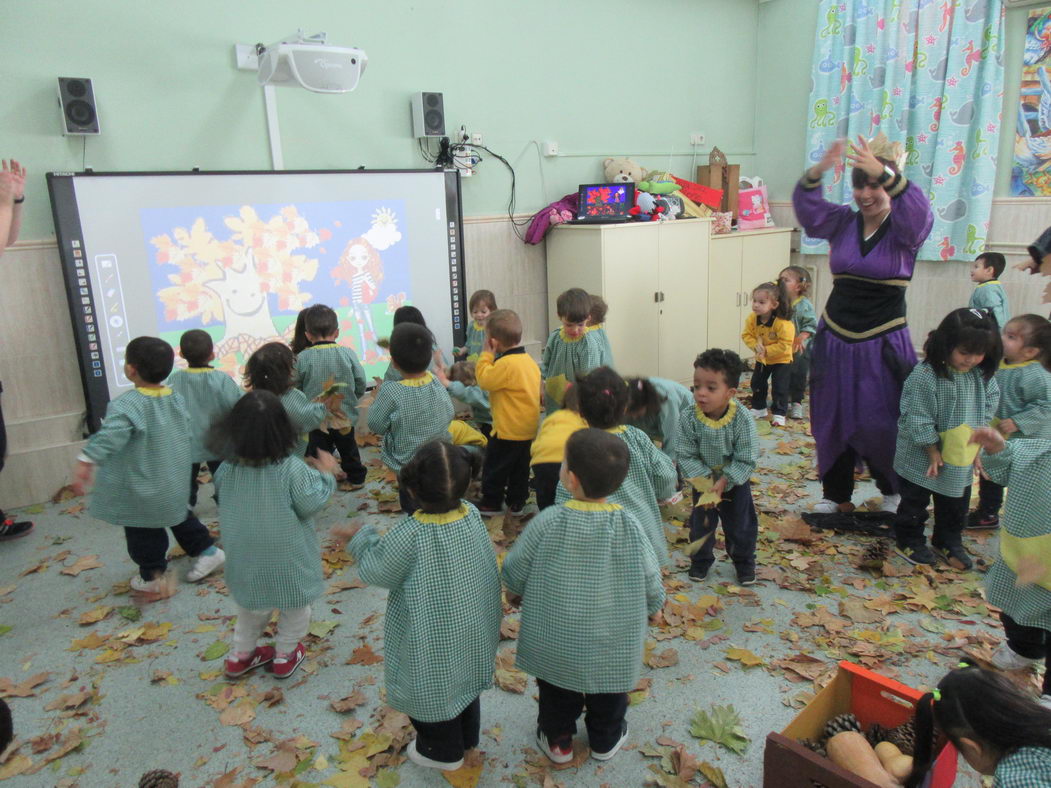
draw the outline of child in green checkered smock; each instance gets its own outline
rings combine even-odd
[[[952,311],[929,336],[924,348],[925,360],[915,367],[903,385],[894,466],[899,475],[901,497],[894,525],[899,554],[912,563],[937,564],[937,559],[925,542],[924,531],[929,501],[934,498],[935,522],[931,545],[941,558],[957,569],[969,569],[972,563],[962,543],[962,532],[969,503],[977,446],[968,442],[974,429],[988,425],[999,402],[999,388],[994,376],[1003,352],[996,322],[984,312],[965,308]]]
[[[642,430],[651,438],[661,442],[661,449],[673,462],[677,461],[676,448],[679,426],[680,413],[684,408],[693,406],[693,396],[687,387],[675,381],[656,377],[644,378],[628,378],[629,405],[626,414],[627,423]]]
[[[730,350],[710,349],[698,356],[694,363],[693,404],[681,411],[677,449],[680,472],[694,484],[693,507],[689,521],[691,543],[703,540],[691,556],[690,580],[699,582],[705,580],[714,561],[714,535],[717,526],[721,521],[727,552],[734,564],[738,583],[746,586],[755,582],[756,545],[758,522],[751,491],[750,477],[754,473],[758,458],[758,436],[754,420],[746,408],[735,398],[740,377],[745,367],[739,356]],[[703,507],[699,506],[701,490],[714,492],[714,502]]]
[[[580,380],[577,385],[580,413],[589,426],[605,430],[615,435],[628,445],[631,460],[629,470],[623,482],[609,497],[610,502],[619,505],[636,517],[650,541],[661,565],[669,563],[668,545],[658,504],[674,499],[677,493],[677,474],[674,463],[654,445],[653,441],[641,430],[623,424],[628,400],[627,385],[621,377],[607,367],[601,367]],[[561,483],[556,492],[556,503],[562,503],[569,499],[569,493]]]
[[[1051,709],[1046,696],[1038,702],[1022,687],[1010,678],[1000,673],[976,667],[966,659],[940,681],[936,689],[923,695],[917,702],[914,719],[915,739],[913,770],[904,784],[911,787],[925,785],[936,757],[943,763],[951,756],[950,767],[955,770],[957,754],[944,752],[940,747],[940,736],[945,735],[971,768],[983,775],[992,776],[992,788],[1046,788],[1051,785]]]
[[[489,315],[498,309],[495,296],[491,291],[482,289],[472,293],[468,303],[468,308],[472,318],[466,329],[466,339],[464,347],[453,354],[458,361],[476,362],[484,349],[486,340],[486,326]]]
[[[1051,438],[1051,332],[1051,323],[1040,315],[1026,314],[1010,320],[1003,328],[1002,339],[1005,356],[995,376],[1000,389],[1000,399],[993,425],[1006,439],[1026,438]],[[979,481],[979,505],[969,517],[968,528],[995,528],[999,523],[998,514],[1003,501],[1003,487],[982,476]]]
[[[404,323],[412,323],[427,328],[426,323],[421,311],[416,306],[406,305],[395,310],[392,321],[392,329]],[[427,369],[433,374],[439,366],[448,367],[448,360],[445,355],[440,349],[432,333],[431,340],[431,354]],[[384,374],[383,381],[397,381],[403,378],[403,371],[398,369],[397,365],[391,362]]]
[[[478,386],[475,374],[475,366],[473,362],[457,362],[450,367],[447,374],[440,369],[438,376],[440,382],[444,385],[451,396],[470,407],[472,416],[480,431],[488,438],[491,434],[493,421],[489,393]]]
[[[288,416],[297,435],[297,443],[294,453],[302,458],[307,452],[309,433],[321,426],[329,412],[324,402],[310,402],[304,393],[293,386],[295,358],[291,349],[282,342],[272,342],[262,346],[251,355],[245,365],[245,386],[251,390],[266,390],[278,396]]]
[[[461,766],[464,751],[478,746],[480,727],[480,693],[491,686],[502,615],[501,589],[495,553],[485,525],[475,506],[461,500],[481,459],[442,440],[423,444],[402,470],[400,480],[421,508],[397,523],[383,537],[371,524],[356,532],[347,548],[355,556],[362,581],[390,589],[384,628],[384,667],[387,705],[410,716],[418,737],[410,746],[409,757],[419,763],[418,755],[447,770]],[[341,532],[345,536],[356,530],[354,526]]]
[[[635,516],[608,498],[627,476],[630,459],[626,443],[606,431],[589,428],[575,431],[568,440],[560,478],[573,497],[561,504],[546,508],[530,521],[506,556],[502,566],[503,581],[509,593],[521,598],[521,622],[516,651],[516,666],[537,678],[539,690],[538,744],[547,756],[560,763],[572,759],[572,739],[582,707],[588,707],[586,722],[593,756],[603,760],[614,755],[626,738],[627,693],[634,689],[641,673],[648,618],[660,612],[665,598],[658,561],[649,538]]]
[[[151,337],[139,337],[130,341],[125,351],[124,373],[136,388],[110,401],[102,424],[83,448],[75,474],[74,489],[80,494],[95,481],[88,511],[93,518],[124,527],[130,557],[139,567],[139,575],[131,581],[134,590],[155,594],[162,590],[158,579],[167,570],[168,527],[184,551],[197,559],[187,578],[196,582],[222,565],[222,552],[215,547],[206,527],[187,509],[188,489],[186,473],[191,463],[192,426],[183,399],[162,383],[171,373],[175,353],[165,341]]]
[[[586,331],[595,341],[599,349],[599,354],[597,366],[607,366],[615,369],[615,364],[611,345],[605,327],[608,306],[602,297],[596,294],[589,294],[591,305],[586,327]]]
[[[280,678],[291,674],[306,655],[302,642],[310,623],[310,606],[325,590],[320,548],[312,517],[324,508],[335,488],[336,461],[326,452],[320,453],[314,469],[295,453],[297,435],[279,399],[270,391],[252,390],[239,401],[226,420],[215,428],[213,441],[227,445],[227,457],[214,479],[219,498],[220,531],[228,557],[225,580],[237,607],[232,652],[226,664],[227,675],[235,676],[273,660],[273,670]],[[256,646],[274,610],[280,611],[275,648]]]
[[[584,290],[573,288],[561,294],[557,300],[556,307],[562,326],[550,333],[542,355],[541,372],[544,383],[545,409],[550,414],[561,408],[566,388],[600,365],[600,347],[595,337],[586,331],[587,322],[591,308],[591,298]]]

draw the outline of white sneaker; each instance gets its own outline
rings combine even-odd
[[[991,657],[991,662],[997,669],[1005,671],[1011,671],[1027,669],[1039,664],[1042,660],[1027,658],[1022,656],[1013,651],[1007,643],[1001,643]]]
[[[1038,703],[1051,711],[1051,695],[1045,694],[1040,697]]]
[[[223,566],[225,562],[225,554],[223,550],[216,547],[214,552],[210,554],[203,553],[197,557],[193,566],[187,574],[187,580],[191,582],[198,582],[216,570]]]
[[[828,499],[823,499],[815,505],[812,510],[815,513],[836,513],[840,512],[839,506],[840,505]]]
[[[898,494],[892,494],[890,495],[884,495],[880,507],[880,512],[896,513],[902,497]]]
[[[768,410],[766,408],[762,409],[750,409],[750,412],[753,417],[757,419],[765,418],[768,414]]]
[[[804,419],[805,417],[802,402],[790,403],[788,413],[788,417],[792,419]]]
[[[406,749],[406,753],[411,761],[423,767],[438,769],[445,771],[453,771],[462,767],[464,762],[462,758],[454,762],[443,762],[431,759],[419,753],[417,749],[416,741],[414,738],[408,745]]]
[[[143,593],[158,594],[161,590],[160,585],[157,579],[146,581],[139,575],[135,575],[130,581],[130,586],[132,590]]]
[[[772,424],[775,426],[782,426],[782,427],[786,425],[786,417],[783,415],[773,415],[772,420]]]

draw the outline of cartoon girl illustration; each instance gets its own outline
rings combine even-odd
[[[331,272],[336,281],[345,280],[351,291],[351,303],[360,341],[359,345],[363,363],[369,363],[378,359],[381,355],[376,346],[376,337],[371,314],[371,305],[378,293],[383,277],[383,264],[379,252],[367,238],[360,236],[348,242],[340,258],[339,265]]]

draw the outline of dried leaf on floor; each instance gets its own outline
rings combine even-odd
[[[91,569],[100,568],[105,565],[98,560],[98,555],[87,555],[78,559],[71,565],[60,570],[60,574],[62,574],[76,577],[83,572]]]

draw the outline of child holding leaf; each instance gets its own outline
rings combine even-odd
[[[754,420],[748,411],[735,397],[744,365],[739,356],[731,350],[709,349],[699,355],[694,363],[693,394],[695,405],[682,410],[677,445],[678,460],[682,474],[692,483],[694,508],[689,519],[691,543],[699,542],[691,557],[690,580],[700,582],[706,579],[714,560],[713,535],[721,519],[728,554],[735,565],[737,582],[743,586],[755,583],[756,545],[758,522],[751,491],[750,478],[756,467],[758,458],[758,436]]]
[[[999,558],[986,577],[987,600],[1000,610],[1006,638],[993,655],[992,663],[1002,670],[1015,670],[1030,667],[1044,660],[1051,669],[1051,484],[1051,440],[1022,438],[1006,441],[999,431],[991,428],[981,428],[974,431],[971,442],[980,446],[983,470],[991,480],[1008,487],[1002,527],[999,536]],[[1043,697],[1051,706],[1051,670],[1043,678]]]

